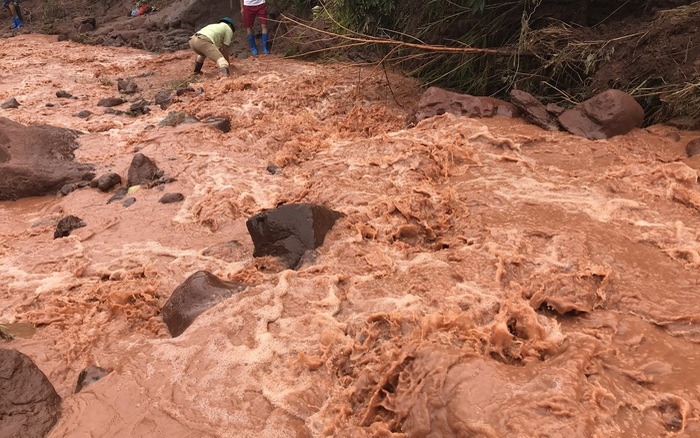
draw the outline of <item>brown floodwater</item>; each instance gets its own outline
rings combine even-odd
[[[98,175],[113,170],[124,177],[134,152],[141,151],[177,181],[133,192],[136,204],[106,203],[112,194],[86,188],[60,198],[51,196],[0,203],[0,323],[32,323],[36,333],[1,345],[27,353],[47,376],[63,399],[63,414],[50,437],[571,437],[700,437],[700,161],[684,158],[685,143],[700,134],[657,125],[608,140],[592,141],[558,132],[547,132],[518,120],[457,118],[447,113],[404,130],[404,119],[421,94],[417,82],[377,68],[337,64],[320,65],[273,56],[235,60],[231,79],[216,78],[214,65],[193,88],[203,94],[184,94],[172,107],[137,117],[104,113],[97,100],[117,95],[117,78],[134,77],[145,99],[183,84],[193,66],[190,52],[156,55],[132,49],[83,46],[49,36],[25,35],[6,40],[1,47],[0,102],[15,96],[22,106],[0,114],[25,124],[46,124],[80,130],[77,161],[95,164]],[[319,203],[344,214],[315,253],[298,271],[284,270],[270,260],[255,259],[244,221],[264,209],[291,202]],[[179,338],[171,339],[158,311],[174,289],[198,269],[250,287],[203,313]],[[233,129],[226,135],[204,124],[157,125],[172,110],[182,110],[201,118],[229,116]],[[89,364],[115,371],[74,395],[78,375]],[[57,220],[71,213],[87,223],[66,238],[52,239]],[[183,192],[184,202],[164,205],[157,201],[166,192]],[[84,120],[73,115],[86,108],[95,113]],[[71,92],[76,99],[57,99],[59,89]],[[281,172],[269,174],[267,164],[279,165]]]

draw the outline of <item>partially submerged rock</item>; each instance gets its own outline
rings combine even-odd
[[[58,193],[64,186],[90,179],[93,167],[88,164],[79,164],[74,162],[74,152],[78,147],[76,139],[80,133],[72,130],[43,125],[25,126],[6,118],[0,118],[0,200],[15,200],[20,198]]]
[[[162,196],[158,202],[164,204],[180,202],[184,200],[184,195],[180,193],[167,193]]]
[[[645,112],[632,96],[620,90],[607,90],[581,103],[559,115],[558,122],[570,133],[593,140],[609,138],[618,135],[623,135],[635,128],[641,127]]]
[[[546,106],[541,103],[535,96],[521,90],[513,89],[510,93],[511,102],[517,107],[527,121],[546,130],[557,131],[560,129],[556,119],[551,115]]]
[[[16,98],[13,97],[9,99],[0,104],[0,108],[5,109],[11,109],[18,108],[20,105]]]
[[[109,98],[104,98],[99,100],[97,104],[97,106],[106,107],[112,107],[120,105],[126,102],[125,100],[119,97],[111,97]]]
[[[244,290],[247,286],[242,283],[225,281],[206,271],[198,271],[193,274],[174,290],[172,294],[161,310],[165,322],[172,337],[176,337],[182,334],[194,321],[197,316],[218,303]]]
[[[171,111],[166,118],[159,122],[159,126],[171,126],[173,127],[185,123],[199,123],[199,120],[192,116],[184,112],[180,111]]]
[[[163,171],[159,169],[153,161],[142,153],[136,153],[133,158],[127,176],[127,186],[129,187],[137,185],[147,185],[152,182],[163,176]]]
[[[254,257],[271,256],[280,258],[288,268],[293,269],[298,267],[303,256],[306,251],[315,249],[323,244],[326,234],[334,225],[337,219],[341,218],[343,214],[329,209],[323,206],[311,204],[289,204],[259,213],[249,218],[245,223],[254,244]]]
[[[700,138],[696,138],[691,140],[686,144],[685,150],[687,157],[692,157],[698,155],[700,155]]]
[[[122,180],[121,176],[113,172],[108,172],[97,179],[93,181],[94,186],[103,192],[107,192],[117,185],[121,184]]]
[[[86,223],[81,219],[73,215],[69,215],[61,219],[58,223],[55,230],[54,235],[54,239],[59,238],[66,237],[70,235],[73,230],[78,228],[85,227]]]
[[[215,117],[205,120],[204,122],[217,129],[225,133],[229,132],[231,129],[231,123],[230,118],[226,117]]]
[[[445,90],[438,87],[431,87],[424,92],[416,107],[407,118],[407,125],[412,126],[424,119],[447,113],[449,113],[459,116],[474,117],[475,118],[500,116],[509,117],[518,117],[518,111],[514,105],[496,98],[475,96],[457,93]]]
[[[47,435],[58,420],[61,410],[61,400],[49,380],[30,358],[14,349],[0,349],[0,436],[5,437],[43,437]]]
[[[91,365],[85,368],[79,375],[74,393],[78,393],[87,386],[101,379],[111,373],[111,371],[97,366]]]

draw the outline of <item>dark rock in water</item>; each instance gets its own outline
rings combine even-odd
[[[558,118],[559,123],[570,133],[593,140],[609,138],[618,135],[623,135],[635,128],[641,127],[645,113],[642,108],[633,97],[623,91],[611,89],[603,92],[563,112]]]
[[[132,116],[136,116],[146,114],[150,112],[150,108],[147,107],[148,103],[145,99],[141,99],[133,103],[132,103],[128,112]]]
[[[82,110],[76,114],[76,117],[82,118],[86,118],[92,114],[92,112],[88,110]]]
[[[163,173],[150,158],[141,153],[136,153],[133,158],[127,176],[127,188],[136,185],[146,185],[161,177]]]
[[[473,117],[488,117],[501,116],[513,118],[518,116],[518,111],[515,106],[502,100],[490,97],[483,97],[457,93],[445,90],[438,87],[430,87],[423,94],[416,107],[407,118],[406,122],[408,126],[413,126],[422,120],[439,115],[450,113],[458,116]]]
[[[266,169],[269,173],[274,175],[275,174],[279,172],[279,170],[280,170],[278,166],[272,163],[269,163]]]
[[[124,198],[128,192],[127,188],[122,187],[118,189],[115,193],[107,202],[107,204],[120,200]]]
[[[11,109],[18,108],[20,105],[18,101],[13,97],[0,104],[0,108],[5,109]]]
[[[72,192],[80,188],[86,187],[90,184],[86,181],[79,181],[81,182],[67,184],[62,187],[59,192],[59,195],[66,196]]]
[[[117,84],[118,92],[125,94],[135,94],[138,90],[138,86],[133,79],[118,79]]]
[[[690,140],[687,144],[685,148],[686,155],[689,157],[694,157],[692,156],[700,155],[700,138],[697,138]]]
[[[25,126],[5,118],[0,118],[0,200],[12,200],[32,196],[55,195],[64,185],[81,182],[93,167],[74,162],[74,152],[78,147],[76,140],[80,132],[67,129],[41,125]]]
[[[314,249],[322,245],[326,234],[343,214],[319,205],[307,204],[290,204],[262,212],[251,217],[245,222],[254,244],[254,257],[271,256],[281,258],[288,268],[296,269],[305,251]]]
[[[154,100],[156,105],[159,105],[162,110],[167,109],[172,103],[172,96],[170,92],[166,90],[162,90],[155,94]]]
[[[513,89],[510,93],[510,97],[511,101],[518,109],[522,113],[524,118],[529,122],[546,130],[555,131],[560,129],[554,117],[548,112],[546,108],[537,98],[530,94],[521,90]]]
[[[206,123],[221,131],[225,133],[229,132],[231,129],[231,123],[230,118],[226,117],[216,117],[205,120],[205,124]]]
[[[125,199],[122,203],[122,204],[124,207],[128,207],[132,205],[136,202],[136,198],[132,197]]]
[[[108,98],[105,98],[98,101],[97,106],[107,107],[111,107],[120,105],[126,102],[125,100],[119,97],[112,97]]]
[[[179,88],[176,90],[176,94],[177,96],[181,96],[184,94],[189,93],[193,93],[196,91],[191,87],[185,87],[183,88]]]
[[[176,126],[180,124],[187,123],[199,123],[199,120],[195,118],[184,112],[178,111],[173,111],[168,114],[169,115],[158,124],[161,126]]]
[[[72,94],[64,90],[60,90],[56,92],[56,97],[61,98],[72,98],[73,96]]]
[[[160,198],[159,202],[165,204],[179,202],[184,200],[184,196],[180,193],[169,193],[164,195]]]
[[[61,219],[58,223],[55,230],[54,235],[54,239],[59,238],[65,237],[69,236],[71,232],[75,229],[81,228],[86,226],[85,222],[81,219],[73,215],[69,215]]]
[[[33,362],[30,358],[14,349],[0,349],[0,437],[43,437],[47,435],[56,423],[61,413],[61,400],[51,383],[45,375]]]
[[[207,271],[199,271],[193,274],[174,290],[172,294],[161,310],[165,322],[172,337],[176,337],[183,333],[194,321],[197,316],[218,303],[244,290],[247,286],[242,283],[224,281]]]
[[[44,105],[47,107],[52,107],[56,106],[52,103],[49,102]]]
[[[75,390],[74,392],[77,393],[79,392],[87,386],[101,379],[111,373],[111,371],[100,367],[91,365],[87,367],[79,374]]]
[[[122,180],[120,176],[112,171],[101,176],[97,179],[96,183],[96,187],[103,192],[107,192],[112,189],[115,185],[121,184]]]

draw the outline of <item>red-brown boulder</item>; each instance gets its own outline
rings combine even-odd
[[[633,97],[623,91],[611,89],[603,92],[581,103],[559,115],[558,122],[570,133],[593,140],[604,139],[628,133],[633,129],[641,127],[645,113],[642,108]]]

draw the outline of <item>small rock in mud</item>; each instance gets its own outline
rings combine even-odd
[[[81,219],[73,215],[69,215],[61,219],[58,223],[55,230],[54,235],[54,239],[65,237],[69,236],[71,232],[75,229],[81,228],[86,226],[86,223]]]
[[[124,187],[118,189],[115,193],[107,202],[107,204],[120,200],[124,198],[128,192],[128,189]]]
[[[118,92],[125,94],[135,94],[138,90],[138,86],[133,79],[118,79],[117,84]]]
[[[248,286],[242,283],[225,281],[206,271],[198,271],[193,274],[174,290],[172,294],[161,310],[165,322],[172,337],[176,337],[182,334],[194,321],[197,316],[218,303],[244,290]]]
[[[125,199],[122,203],[122,205],[125,207],[129,207],[135,203],[137,198],[132,197]]]
[[[128,112],[130,116],[135,116],[147,114],[150,112],[150,108],[147,107],[148,103],[145,99],[141,99],[133,103],[132,103]]]
[[[73,98],[73,95],[70,93],[64,90],[58,90],[56,93],[56,97],[61,98]]]
[[[120,105],[126,102],[125,100],[119,97],[111,97],[109,98],[104,98],[99,100],[97,104],[97,106],[106,107],[111,107]]]
[[[64,196],[66,196],[77,189],[85,187],[89,185],[90,184],[86,181],[79,181],[81,182],[66,184],[60,188],[59,193],[59,195]]]
[[[173,127],[185,123],[199,123],[199,120],[192,116],[184,112],[178,111],[173,111],[168,114],[169,115],[158,124],[161,126],[171,126]]]
[[[89,117],[92,113],[91,111],[87,110],[83,110],[74,115],[80,118],[85,118]]]
[[[686,155],[689,157],[694,157],[692,156],[700,155],[700,138],[697,138],[690,140],[687,144],[685,148]]]
[[[269,163],[267,166],[266,170],[271,174],[273,175],[279,172],[280,170],[280,168],[276,165],[273,163]]]
[[[176,90],[176,94],[177,96],[181,96],[184,94],[189,93],[193,93],[196,91],[191,87],[185,87],[183,88],[179,88]]]
[[[206,123],[221,131],[225,133],[229,132],[231,129],[231,123],[230,118],[226,117],[216,117],[205,120],[205,124]]]
[[[0,104],[0,108],[5,109],[11,109],[18,108],[20,105],[18,101],[13,97]]]
[[[50,103],[46,103],[45,106],[48,107],[52,107],[56,106],[54,104],[49,102]]]
[[[96,180],[94,180],[94,186],[103,192],[107,192],[112,189],[115,185],[121,184],[122,180],[120,176],[112,171],[101,176]]]
[[[97,366],[92,365],[88,366],[80,372],[74,393],[78,393],[87,386],[101,379],[111,373],[111,371]]]
[[[46,436],[58,420],[61,412],[61,399],[47,377],[33,362],[28,356],[13,349],[0,349],[0,414],[0,435],[4,437],[42,437]]]
[[[159,105],[161,109],[166,110],[172,103],[172,96],[170,92],[166,90],[162,90],[155,94],[154,100],[156,105]]]
[[[180,193],[170,193],[163,195],[158,202],[165,204],[179,202],[184,200],[184,195]]]
[[[249,218],[245,223],[254,244],[254,257],[272,256],[280,258],[289,269],[297,269],[304,254],[308,250],[312,250],[323,244],[326,234],[334,225],[337,220],[345,215],[320,205],[310,204],[289,204],[259,213]]]

